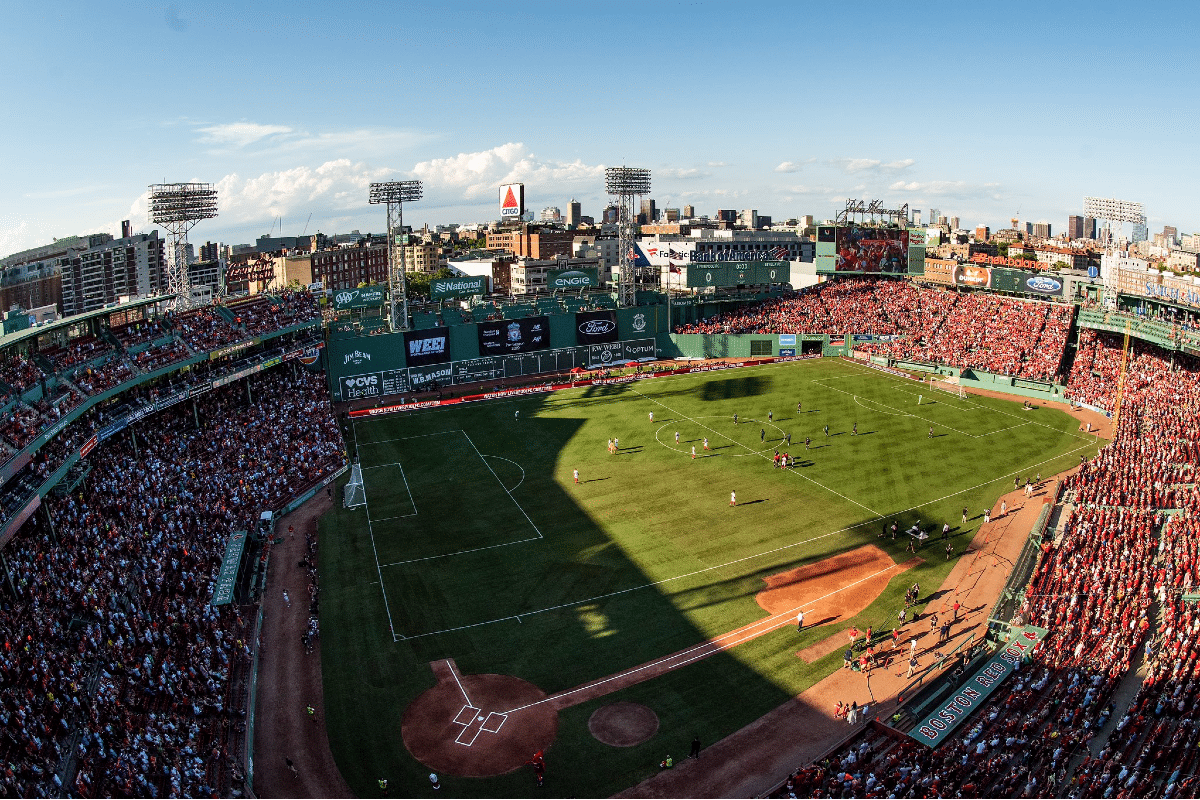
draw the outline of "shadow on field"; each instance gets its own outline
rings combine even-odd
[[[453,658],[461,674],[501,674],[522,678],[551,695],[637,667],[739,627],[758,610],[741,602],[765,589],[764,578],[874,542],[901,564],[907,539],[876,539],[877,523],[869,519],[842,531],[794,530],[771,557],[735,566],[745,574],[722,578],[733,569],[725,520],[750,520],[784,506],[773,488],[747,484],[745,494],[772,493],[777,501],[745,500],[746,517],[725,505],[732,487],[701,485],[713,494],[663,484],[659,448],[630,444],[619,453],[635,457],[612,462],[602,445],[610,430],[629,442],[652,440],[660,421],[647,425],[645,401],[625,386],[594,386],[563,404],[549,395],[449,407],[436,412],[382,417],[359,424],[377,444],[370,457],[381,464],[405,463],[393,502],[421,513],[367,531],[364,512],[336,508],[321,520],[322,662],[327,733],[338,767],[357,796],[377,796],[380,775],[398,786],[427,786],[429,770],[410,755],[396,731],[407,706],[435,683],[429,662]],[[714,743],[792,698],[793,694],[745,654],[766,654],[771,639],[721,652],[645,683],[563,710],[552,756],[563,768],[553,772],[557,796],[609,796],[654,773],[664,754],[683,750],[692,736]],[[661,732],[641,745],[617,749],[598,743],[587,731],[587,717],[602,705],[635,698],[658,714]],[[520,770],[493,778],[466,779],[440,775],[449,795],[527,796],[530,774]],[[754,376],[710,380],[685,392],[713,401],[769,392],[770,379]],[[615,407],[609,419],[595,411],[601,429],[590,445],[579,445],[585,409],[604,404]],[[916,513],[895,516],[900,531],[918,522]],[[705,569],[672,563],[683,552]],[[697,476],[717,467],[711,462],[687,467]],[[573,468],[597,476],[572,485]],[[642,404],[628,422],[626,400]],[[704,630],[692,620],[708,608]],[[675,481],[708,481],[674,472]],[[677,508],[679,524],[662,507]],[[370,497],[372,512],[383,500]]]
[[[765,393],[770,389],[772,382],[770,378],[762,376],[743,376],[708,380],[700,386],[697,393],[700,399],[706,401],[714,401],[727,400],[746,397],[756,397]]]

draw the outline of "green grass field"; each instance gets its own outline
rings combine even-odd
[[[463,405],[358,422],[351,441],[363,466],[368,508],[330,511],[321,521],[322,644],[327,725],[335,758],[352,789],[361,796],[376,796],[375,780],[386,776],[400,795],[427,791],[426,770],[407,753],[400,736],[400,718],[408,702],[435,683],[428,662],[453,657],[462,672],[514,674],[551,694],[661,657],[766,616],[753,599],[767,576],[869,543],[883,545],[897,562],[905,560],[904,542],[876,538],[882,524],[952,525],[959,552],[978,528],[980,514],[1019,477],[1059,473],[1097,449],[1069,415],[1053,409],[1022,410],[1020,403],[926,391],[917,383],[832,359],[697,374]],[[645,683],[561,712],[558,738],[547,758],[555,796],[607,796],[650,775],[664,754],[684,755],[693,734],[709,745],[764,714],[840,666],[839,654],[808,664],[793,653],[836,632],[828,627],[797,632],[789,626]],[[661,718],[659,734],[640,746],[613,749],[592,739],[585,724],[595,708],[622,699],[645,703]],[[931,546],[928,563],[898,577],[855,624],[887,628],[908,585],[938,586],[953,565]],[[443,778],[447,791],[459,796],[527,795],[531,777],[523,771],[492,779]],[[771,457],[777,447],[801,459],[795,470],[773,470]],[[618,455],[606,452],[611,437],[620,439]],[[964,505],[975,519],[958,528]]]

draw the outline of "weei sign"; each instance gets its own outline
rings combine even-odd
[[[931,747],[937,747],[991,695],[1004,679],[1016,671],[1019,665],[1046,636],[1048,630],[1032,626],[1013,629],[1013,634],[1008,643],[1004,645],[953,694],[946,703],[919,722],[909,733],[913,738]]]
[[[450,297],[459,297],[482,296],[488,293],[488,276],[465,276],[446,279],[434,279],[431,284],[431,296],[434,301]]]
[[[590,267],[574,269],[547,269],[546,287],[551,290],[592,288],[599,287],[598,268]]]
[[[449,329],[444,327],[410,331],[403,333],[406,363],[409,367],[443,363],[450,361],[449,340]]]
[[[381,306],[386,302],[386,287],[379,285],[370,285],[351,289],[338,290],[334,295],[334,306],[336,310]]]

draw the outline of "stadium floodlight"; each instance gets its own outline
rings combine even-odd
[[[408,328],[408,313],[405,274],[405,249],[400,239],[403,231],[403,203],[419,201],[423,195],[422,183],[416,179],[403,181],[374,182],[369,185],[369,203],[374,204],[385,204],[387,208],[388,268],[388,278],[390,301],[390,322],[393,330]],[[402,318],[397,320],[397,302],[401,308]]]
[[[617,198],[618,218],[618,292],[619,304],[624,307],[636,305],[636,294],[641,272],[633,263],[636,238],[638,231],[635,206],[638,196],[650,194],[650,169],[622,166],[605,168],[606,191]]]
[[[169,233],[170,248],[167,254],[167,292],[173,294],[172,307],[176,309],[186,309],[192,305],[191,286],[186,254],[187,233],[198,221],[217,217],[217,192],[211,183],[192,183],[156,184],[150,185],[148,208],[150,222],[161,226]]]

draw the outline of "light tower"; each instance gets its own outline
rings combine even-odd
[[[617,198],[618,220],[618,261],[619,265],[618,286],[619,303],[622,307],[635,306],[640,268],[633,266],[633,252],[637,235],[636,208],[637,198],[650,193],[650,169],[623,167],[608,167],[605,172],[607,193]]]
[[[191,286],[186,254],[187,233],[199,220],[217,218],[217,192],[210,183],[172,183],[149,185],[149,222],[162,226],[169,233],[170,245],[167,261],[167,292],[176,295],[170,306],[180,311],[192,306]]]
[[[403,229],[402,211],[404,202],[414,202],[422,198],[422,183],[416,180],[371,183],[369,187],[369,203],[374,204],[386,204],[387,211],[388,261],[388,279],[390,302],[390,321],[393,330],[407,329],[409,320],[406,293],[405,270],[405,252],[400,240]],[[397,306],[399,302],[402,317],[397,318]]]

